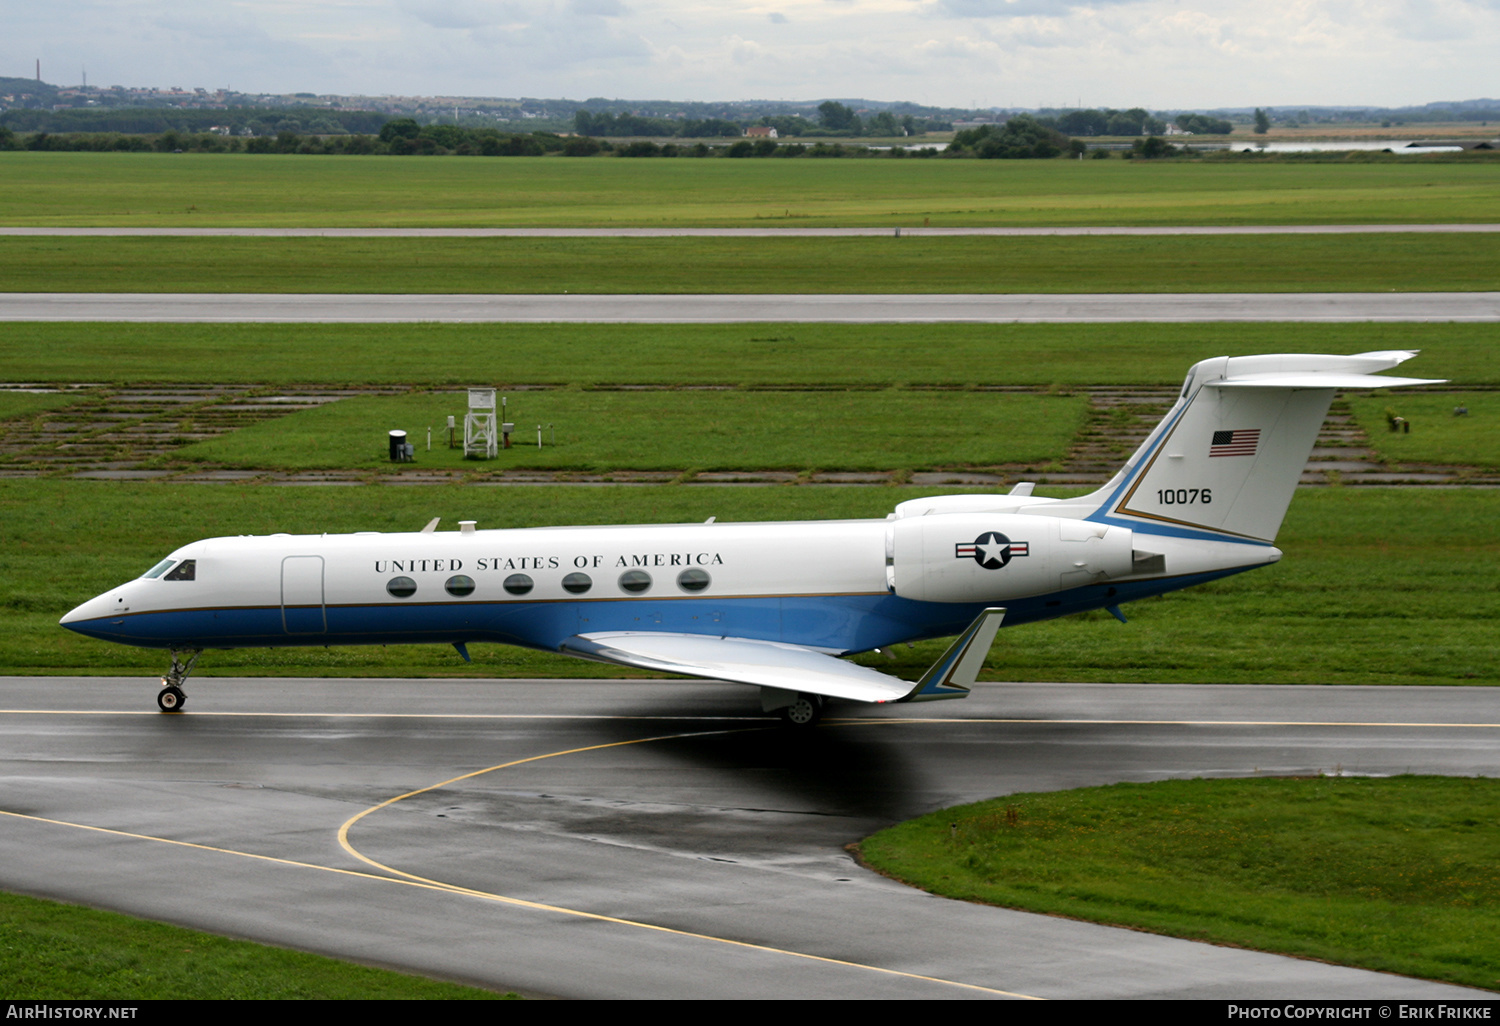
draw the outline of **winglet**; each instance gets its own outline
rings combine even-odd
[[[954,642],[944,654],[899,702],[922,701],[965,697],[976,679],[1006,612],[1005,608],[990,608],[984,610]]]

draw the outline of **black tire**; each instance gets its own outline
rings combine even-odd
[[[817,725],[821,718],[823,710],[822,697],[801,692],[793,703],[778,710],[785,726],[797,729],[808,729]]]
[[[169,713],[181,711],[186,699],[184,692],[178,687],[169,685],[160,689],[157,698],[158,705],[161,711]]]

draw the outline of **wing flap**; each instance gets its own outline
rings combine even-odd
[[[638,668],[806,692],[827,696],[870,702],[890,702],[904,697],[911,685],[874,670],[807,648],[741,638],[641,632],[623,632],[574,635],[559,646],[566,654]]]

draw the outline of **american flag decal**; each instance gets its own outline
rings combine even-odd
[[[1209,456],[1212,457],[1252,456],[1256,453],[1261,429],[1241,429],[1218,431],[1213,432]]]

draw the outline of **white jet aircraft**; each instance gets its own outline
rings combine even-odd
[[[879,520],[475,530],[436,533],[436,520],[416,533],[211,538],[183,546],[138,578],[89,600],[60,620],[70,630],[111,641],[170,650],[171,666],[157,697],[163,712],[183,708],[185,680],[204,648],[448,642],[467,660],[467,643],[490,640],[626,666],[757,685],[765,708],[794,724],[815,723],[827,698],[893,703],[965,696],[1003,619],[1008,626],[1104,607],[1122,620],[1118,605],[1274,563],[1283,555],[1273,542],[1335,391],[1442,383],[1378,375],[1417,354],[1389,350],[1346,356],[1293,354],[1214,358],[1194,364],[1172,409],[1112,480],[1089,496],[1060,500],[1034,496],[1029,482],[1005,494],[968,494],[909,500]],[[956,641],[920,681],[906,682],[837,657],[901,642],[956,634]]]

